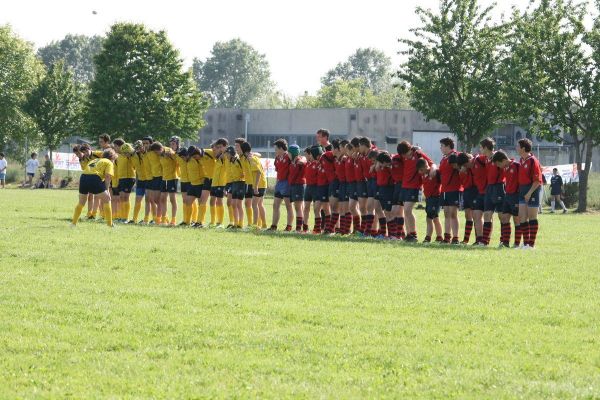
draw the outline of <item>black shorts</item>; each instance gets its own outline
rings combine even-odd
[[[503,183],[488,185],[486,189],[484,204],[484,212],[496,212],[501,213],[503,208],[504,195],[500,196],[496,195],[494,199],[494,193],[498,193],[497,188],[505,185]]]
[[[317,201],[317,185],[307,185],[305,189],[304,196],[304,201],[308,202]]]
[[[409,202],[414,203],[418,202],[419,196],[419,189],[407,188],[403,188],[402,191],[402,198],[404,203],[405,203]]]
[[[117,187],[112,187],[112,186],[110,187],[111,195],[114,196],[119,196],[120,194],[119,188],[117,184]]]
[[[324,202],[329,202],[329,185],[320,185],[322,186],[317,186],[317,196],[315,200],[315,201]]]
[[[518,193],[509,194],[507,193],[504,198],[502,209],[502,214],[509,214],[513,216],[519,216],[519,197]]]
[[[258,194],[254,193],[253,196],[259,198],[264,197],[266,190],[265,188],[259,188],[258,190]]]
[[[473,204],[476,199],[478,195],[478,189],[474,186],[464,190],[463,195],[463,208],[466,209],[473,209]]]
[[[100,177],[96,175],[91,175],[83,174],[80,176],[79,189],[79,193],[84,195],[91,194],[97,195],[107,190],[105,184]]]
[[[441,206],[447,206],[458,207],[460,204],[460,192],[458,191],[450,191],[452,192],[448,192],[442,193],[441,200]]]
[[[305,192],[305,185],[301,184],[293,184],[291,185],[290,186],[290,200],[293,202],[299,201],[303,201]]]
[[[551,189],[550,195],[553,196],[558,196],[562,194],[561,188],[560,187],[556,189],[552,188]]]
[[[211,193],[209,194],[213,197],[218,198],[223,198],[224,196],[224,191],[225,187],[221,186],[213,186],[210,191]]]
[[[386,186],[378,186],[378,199],[380,203],[383,210],[390,212],[392,209],[393,205],[394,185],[388,185]]]
[[[346,185],[347,198],[354,200],[358,200],[357,186],[357,182],[347,182]]]
[[[337,197],[339,202],[345,202],[349,201],[348,184],[349,186],[349,184],[345,182],[340,182],[339,186],[338,195]]]
[[[191,186],[191,183],[189,182],[182,182],[180,183],[181,193],[187,193],[189,190]]]
[[[252,199],[252,198],[254,195],[253,185],[249,184],[246,184],[246,189],[244,197],[247,199]]]
[[[136,188],[137,191],[137,189],[142,190],[142,189],[144,190],[148,188],[150,181],[142,180],[140,180],[138,179],[135,184]]]
[[[205,178],[203,184],[203,190],[208,191],[210,191],[212,187],[212,179],[208,178]]]
[[[337,198],[339,194],[339,189],[340,183],[338,179],[335,179],[335,180],[329,183],[329,196]]]
[[[426,214],[428,219],[434,219],[439,217],[441,198],[439,197],[433,197],[433,196],[426,199]]]
[[[230,182],[229,184],[228,182],[224,188],[224,194],[227,195],[231,193],[231,187],[232,183]]]
[[[119,183],[118,188],[119,192],[127,193],[131,193],[135,183],[135,179],[133,178],[121,178],[120,180],[119,178]]]
[[[485,208],[485,194],[481,194],[478,192],[472,203],[472,210],[479,211],[483,212]]]
[[[403,183],[399,182],[395,184],[394,185],[394,190],[393,194],[392,201],[393,206],[403,206],[402,188],[402,184]]]
[[[161,184],[161,193],[177,193],[177,188],[179,181],[178,179],[175,179],[171,180],[163,180]]]
[[[203,186],[204,185],[194,185],[190,184],[187,191],[188,196],[197,197],[195,198],[200,198],[202,194]]]
[[[367,181],[361,180],[363,181],[357,181],[357,189],[356,187],[357,196],[360,198],[368,198]]]
[[[150,180],[146,188],[149,190],[157,191],[161,191],[162,185],[162,177],[153,177],[151,181]]]
[[[232,199],[237,200],[244,200],[246,192],[246,185],[244,181],[239,181],[235,182],[231,182],[231,189]]]
[[[367,182],[367,197],[370,198],[375,198],[377,193],[377,185],[376,178],[370,178]]]

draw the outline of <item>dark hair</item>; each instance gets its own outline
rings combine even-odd
[[[323,136],[329,138],[330,136],[330,132],[326,129],[322,129],[324,128],[320,129],[317,132],[318,135]]]
[[[154,141],[152,137],[153,136],[147,136],[142,138],[143,141],[147,141],[151,143],[151,145]]]
[[[489,137],[480,141],[480,145],[484,148],[489,149],[487,150],[493,151],[495,146],[495,142],[493,138]]]
[[[37,156],[37,153],[36,152],[32,152],[30,156],[31,157]]]
[[[234,143],[240,144],[240,145],[245,142],[247,141],[245,139],[240,137],[241,138],[236,138],[234,141]]]
[[[86,150],[91,150],[91,148],[89,144],[85,143],[80,146],[79,147],[81,151]]]
[[[187,151],[187,155],[190,157],[192,157],[196,155],[203,155],[203,150],[197,147],[197,146],[192,145],[188,147]]]
[[[0,157],[4,157],[6,155],[2,152],[0,152]]]
[[[149,149],[151,151],[163,150],[163,144],[158,141],[152,143]]]
[[[369,159],[376,159],[380,153],[380,152],[376,150],[372,150],[370,151],[369,151],[368,155],[367,155]]]
[[[367,137],[361,137],[359,140],[359,146],[364,146],[370,148],[371,146],[371,140]]]
[[[113,145],[121,146],[126,143],[125,142],[123,139],[119,138],[115,139],[114,139],[112,143],[113,143]]]
[[[466,153],[459,153],[457,157],[457,164],[460,166],[462,166],[470,162],[469,155]]]
[[[281,149],[285,151],[287,151],[288,147],[288,144],[286,140],[282,138],[280,138],[273,143],[273,146]]]
[[[311,154],[311,147],[307,147],[304,149],[304,153],[309,154]]]
[[[449,155],[448,159],[448,163],[451,164],[457,164],[458,162],[457,160],[458,158],[456,153],[453,153]]]
[[[230,157],[235,157],[237,154],[234,147],[232,146],[228,146],[225,151]]]
[[[361,137],[355,137],[350,140],[350,145],[351,143],[353,147],[357,148],[359,146],[360,140]]]
[[[229,144],[228,140],[225,138],[220,138],[215,141],[215,145],[217,145],[228,146]]]
[[[355,148],[354,147],[351,143],[347,143],[349,144],[345,144],[347,145],[345,146],[347,150],[351,151]]]
[[[411,145],[408,141],[401,141],[397,146],[397,150],[398,154],[403,155],[407,153],[411,150],[412,146]]]
[[[315,145],[310,148],[310,152],[312,156],[315,160],[323,153],[323,148],[319,145]]]
[[[416,163],[416,167],[417,171],[420,169],[429,167],[428,166],[427,162],[425,159],[422,158],[418,159]]]
[[[240,144],[241,149],[243,153],[247,153],[251,152],[252,148],[249,142],[244,142]]]
[[[99,134],[99,139],[101,139],[105,142],[110,143],[111,141],[110,135],[109,135],[105,133],[100,135]]]
[[[496,152],[495,152],[493,156],[491,161],[494,163],[503,161],[508,160],[508,156],[507,155],[504,151],[500,150]]]
[[[73,153],[76,153],[81,151],[81,147],[78,145],[74,145],[72,149]]]
[[[179,149],[179,150],[177,154],[181,157],[184,158],[182,157],[186,157],[188,156],[188,152],[186,148],[183,148]]]
[[[116,154],[116,152],[112,149],[107,149],[103,151],[102,158],[106,158],[107,159],[112,160],[115,158]]]
[[[454,141],[453,139],[449,137],[445,137],[440,140],[439,143],[452,149],[454,149],[455,145]]]
[[[553,171],[558,171],[558,169],[557,168],[553,168]],[[1,152],[0,154],[3,156],[3,155]]]
[[[333,149],[339,150],[340,148],[340,141],[339,139],[335,139],[331,142]]]
[[[346,147],[349,143],[350,142],[346,139],[344,139],[340,141],[340,147]]]
[[[519,146],[523,149],[528,152],[530,152],[532,148],[532,142],[530,139],[524,138],[518,141]]]
[[[377,155],[376,160],[381,163],[391,163],[392,161],[390,154],[386,152],[382,152]]]

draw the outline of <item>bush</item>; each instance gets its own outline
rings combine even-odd
[[[19,170],[13,168],[9,168],[7,169],[6,178],[6,183],[14,183],[18,181],[19,179],[20,173],[22,173],[22,172],[19,168]]]
[[[579,190],[577,181],[571,183],[567,183],[563,185],[563,192],[562,199],[564,203],[567,208],[574,208],[578,205],[578,200]],[[551,198],[549,190],[549,186],[547,189],[546,201],[546,205],[549,206],[551,205]]]

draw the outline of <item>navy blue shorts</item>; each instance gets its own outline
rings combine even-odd
[[[496,212],[501,213],[503,209],[504,195],[503,186],[505,185],[502,183],[487,185],[486,189],[484,204],[484,212]],[[499,188],[503,189],[500,193]]]
[[[357,196],[360,198],[367,198],[368,196],[368,190],[367,185],[368,187],[367,181],[362,181],[362,180],[357,182]]]
[[[377,193],[377,185],[376,178],[370,178],[367,182],[367,197],[371,198],[375,198]]]
[[[339,194],[339,189],[340,183],[338,179],[335,179],[335,180],[329,183],[329,196],[337,198]]]
[[[504,198],[502,209],[502,213],[509,214],[513,216],[519,216],[519,211],[518,207],[519,203],[519,197],[518,193],[509,194],[507,193]]]
[[[540,204],[540,196],[541,188],[539,187],[533,192],[529,201],[530,202],[526,202],[524,197],[531,188],[532,184],[528,185],[523,185],[519,186],[519,205],[526,205],[530,208],[538,208]]]
[[[307,185],[305,189],[304,197],[304,201],[309,202],[316,201],[317,199],[317,185]]]
[[[218,198],[223,198],[224,196],[224,187],[222,186],[217,187],[213,186],[212,188],[211,186],[211,191],[210,195],[213,197]]]
[[[441,202],[441,206],[447,206],[458,207],[460,204],[460,192],[458,191],[450,191],[452,192],[448,192],[442,193]]]
[[[212,179],[209,178],[205,178],[203,184],[203,190],[208,191],[210,191],[212,186]]]
[[[282,199],[287,197],[288,199],[290,196],[290,186],[287,180],[276,181],[275,190],[274,197]]]
[[[202,193],[203,187],[203,185],[193,185],[191,183],[187,191],[187,193],[188,195],[193,197],[200,198]]]
[[[404,203],[405,203],[409,202],[414,203],[418,202],[419,196],[419,189],[403,188],[402,192],[402,196]]]
[[[478,195],[478,191],[477,188],[473,186],[463,191],[463,208],[466,209],[473,209],[473,204]]]
[[[173,179],[171,180],[163,180],[161,190],[160,188],[161,193],[177,193],[177,188],[179,181],[178,179]]]
[[[246,184],[246,188],[245,197],[247,199],[251,199],[254,195],[253,185],[249,184]]]
[[[224,193],[227,195],[231,193],[231,187],[232,183],[227,183],[225,187],[224,188]]]
[[[264,197],[266,190],[265,188],[259,188],[258,190],[258,194],[253,194],[253,197],[258,197],[256,198]]]
[[[145,196],[146,189],[150,184],[151,181],[148,181],[138,180],[137,179],[135,193],[136,191],[136,196],[141,196],[139,197]]]
[[[95,175],[89,175],[83,174],[80,176],[79,189],[79,193],[84,195],[91,194],[97,195],[107,190],[105,184],[99,176]]]
[[[238,182],[232,182],[231,185],[231,189],[232,199],[237,200],[244,200],[245,195],[246,191],[246,186],[245,182],[241,181],[236,181]]]
[[[345,202],[349,201],[349,196],[347,192],[348,184],[345,182],[340,182],[339,186],[338,195],[337,197],[339,202]]]
[[[472,205],[472,210],[484,212],[485,202],[485,194],[481,194],[478,192],[476,197],[474,199]]]
[[[402,183],[400,182],[395,184],[394,185],[394,189],[392,203],[395,206],[403,206],[403,202],[402,191],[403,193],[402,187]]]
[[[120,194],[120,192],[118,186],[116,187],[112,187],[111,185],[110,189],[111,195],[114,196],[119,196]]]
[[[561,188],[559,187],[557,188],[551,188],[550,196],[557,196],[562,194]]]
[[[131,193],[133,188],[135,184],[135,179],[133,178],[121,178],[120,180],[119,178],[119,183],[118,188],[119,192],[130,193]]]
[[[305,185],[301,184],[292,184],[290,188],[290,200],[293,202],[299,201],[303,201],[304,200],[305,190]]]
[[[433,196],[426,199],[426,214],[428,219],[434,219],[439,217],[441,198],[439,197],[433,197]]]
[[[393,205],[394,185],[389,185],[385,186],[378,186],[378,199],[380,203],[383,210],[390,212],[392,209]]]
[[[320,185],[322,186],[317,186],[317,196],[315,200],[315,201],[324,202],[329,202],[329,185]]]
[[[160,191],[162,186],[162,177],[153,177],[151,181],[150,180],[148,184],[146,187],[147,190]]]
[[[182,182],[180,183],[181,193],[186,193],[188,192],[190,187],[191,187],[191,183],[189,182]]]
[[[346,188],[347,196],[351,199],[357,201],[358,199],[357,186],[357,182],[347,182],[346,184]]]

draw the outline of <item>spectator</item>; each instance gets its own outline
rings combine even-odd
[[[562,178],[558,173],[558,168],[553,168],[553,174],[550,180],[551,200],[551,213],[554,213],[555,211],[556,202],[558,202],[562,209],[564,214],[567,212],[567,208],[561,198],[562,192],[563,182]]]
[[[3,190],[5,187],[6,174],[7,166],[7,161],[6,161],[4,153],[0,152],[0,184]]]
[[[23,186],[27,185],[32,186],[33,177],[34,177],[37,170],[39,166],[39,162],[37,159],[37,153],[33,152],[32,154],[31,152],[31,157],[26,163],[26,167],[27,181]]]
[[[44,179],[46,183],[47,181],[47,186],[50,187],[52,174],[53,173],[54,165],[49,155],[47,153],[45,156],[44,168],[45,170],[45,175]]]

